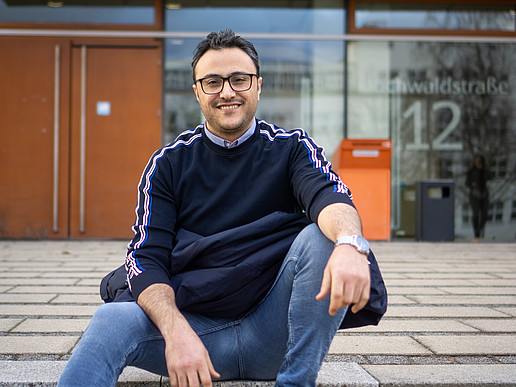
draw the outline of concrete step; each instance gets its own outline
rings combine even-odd
[[[385,386],[426,386],[431,385],[464,387],[469,386],[516,386],[516,364],[476,364],[418,365],[359,365],[355,363],[339,362],[324,362],[317,381],[317,387],[338,387],[349,386],[362,387]],[[7,387],[21,387],[38,386],[45,387],[56,386],[57,382],[66,362],[62,361],[0,361],[0,386]],[[116,386],[120,387],[160,386],[160,376],[132,367],[127,367],[122,374]],[[274,381],[226,381],[213,383],[215,387],[269,387],[274,385]],[[163,386],[169,385],[167,378],[163,378]]]
[[[66,363],[65,361],[0,361],[0,387],[55,386]],[[324,363],[318,378],[318,386],[338,386],[349,385],[366,387],[379,385],[368,373],[356,363],[341,363]],[[120,377],[117,386],[121,387],[152,386],[160,386],[160,376],[151,373],[134,367],[127,367]],[[275,385],[273,381],[226,381],[213,384],[218,387],[266,387]],[[163,378],[163,386],[169,385],[168,378]],[[344,381],[352,384],[343,384]]]

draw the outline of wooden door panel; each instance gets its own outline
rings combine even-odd
[[[161,69],[160,50],[156,48],[86,46],[73,48],[72,63],[72,116],[70,210],[70,234],[72,238],[117,238],[128,239],[132,236],[131,226],[134,222],[134,212],[137,196],[137,185],[143,169],[151,154],[160,146],[161,130]],[[81,140],[84,140],[84,180],[81,182]],[[81,127],[81,114],[84,114],[84,123]],[[81,138],[81,130],[85,130],[85,136]],[[81,211],[81,194],[84,204]]]
[[[58,132],[57,155],[54,140],[54,123],[66,121],[68,108],[67,97],[64,93],[67,88],[68,71],[66,65],[68,45],[66,40],[41,38],[24,38],[2,37],[0,41],[0,192],[0,238],[28,239],[51,238],[62,238],[68,235],[67,223],[68,173],[68,133],[60,123],[57,128]],[[57,117],[54,112],[56,94],[59,98],[57,105],[65,108],[57,110]],[[57,207],[54,209],[54,198],[58,198]],[[54,159],[58,163],[56,172],[54,168]],[[54,181],[58,184],[55,188]]]

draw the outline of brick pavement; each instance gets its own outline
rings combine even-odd
[[[337,332],[318,381],[319,386],[439,385],[516,385],[516,243],[477,243],[372,242],[372,245],[385,278],[390,299],[388,312],[378,327],[366,327]],[[59,372],[75,346],[95,309],[101,302],[97,292],[100,278],[123,262],[126,242],[114,241],[42,241],[0,241],[0,386],[55,385]],[[119,385],[159,385],[159,377],[129,368],[120,380]],[[219,386],[268,385],[272,383],[241,382],[237,383],[225,382]]]

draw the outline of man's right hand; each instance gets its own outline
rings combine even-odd
[[[221,377],[214,369],[208,352],[203,343],[177,308],[175,304],[175,295],[173,289],[167,284],[153,284],[143,291],[138,298],[138,303],[162,333],[165,341],[165,354],[171,387],[199,387],[201,382],[204,387],[212,387],[212,379]]]
[[[220,376],[215,370],[213,366],[207,350],[200,339],[190,326],[188,322],[183,317],[178,320],[172,334],[165,338],[166,347],[165,352],[171,387],[199,387],[199,380],[204,387],[212,386],[212,378],[219,378]]]

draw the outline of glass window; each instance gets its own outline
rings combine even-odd
[[[436,4],[417,2],[356,2],[355,23],[356,28],[406,29],[423,29],[434,30],[438,29],[453,30],[483,30],[516,31],[516,8],[514,4],[506,5],[488,4],[484,5]]]
[[[344,79],[345,43],[341,41],[324,40],[282,39],[274,36],[270,39],[250,39],[259,53],[263,82],[257,117],[286,129],[302,127],[326,150],[326,154],[329,158],[344,135]],[[236,33],[257,31],[275,33],[298,33],[342,34],[344,30],[344,10],[326,8],[212,8],[211,7],[170,9],[166,13],[167,30],[187,31],[198,30],[201,24],[206,31],[217,31],[231,27]],[[182,131],[193,128],[204,121],[201,112],[192,90],[191,60],[195,48],[200,39],[168,39],[166,43],[165,82],[165,141],[171,141]],[[324,4],[342,4],[334,1],[320,1]],[[314,1],[314,7],[320,2]]]
[[[503,215],[504,203],[499,201],[490,204],[490,206],[488,216],[488,221],[490,222],[497,223],[501,223],[503,218]]]
[[[469,193],[466,187],[466,174],[476,153],[484,155],[491,170],[491,178],[488,182],[490,203],[495,203],[491,218],[494,222],[486,230],[486,234],[499,239],[513,239],[516,231],[514,224],[510,226],[503,215],[503,208],[510,208],[516,189],[516,175],[512,172],[516,163],[516,112],[514,108],[516,97],[516,67],[510,65],[516,61],[516,44],[476,43],[392,42],[348,42],[348,66],[347,123],[349,138],[391,138],[393,142],[392,192],[395,202],[393,211],[395,227],[399,227],[403,212],[400,187],[429,179],[452,179],[455,183],[455,206],[457,210],[456,235],[460,237],[471,233],[470,227],[459,221],[464,204],[469,201]],[[401,216],[395,210],[401,207]]]
[[[462,222],[465,224],[469,224],[472,214],[471,215],[471,210],[468,203],[463,201],[461,211],[462,209]]]
[[[167,1],[165,17],[167,31],[195,32],[200,31],[217,31],[229,28],[241,34],[250,32],[267,33],[320,34],[344,34],[345,11],[342,7],[342,1],[328,0],[317,0],[309,2],[295,2],[282,0],[276,0],[271,8],[271,1],[252,1],[252,7],[234,6],[235,2],[220,1],[213,7],[213,1],[203,0],[180,3],[180,1]],[[296,8],[294,4],[302,4]],[[305,7],[306,3],[311,4]]]
[[[154,0],[147,0],[127,1],[117,0],[89,2],[77,0],[56,1],[36,0],[0,0],[0,22],[61,23],[87,24],[91,23],[100,24],[119,24],[148,25],[153,24],[155,19]]]

